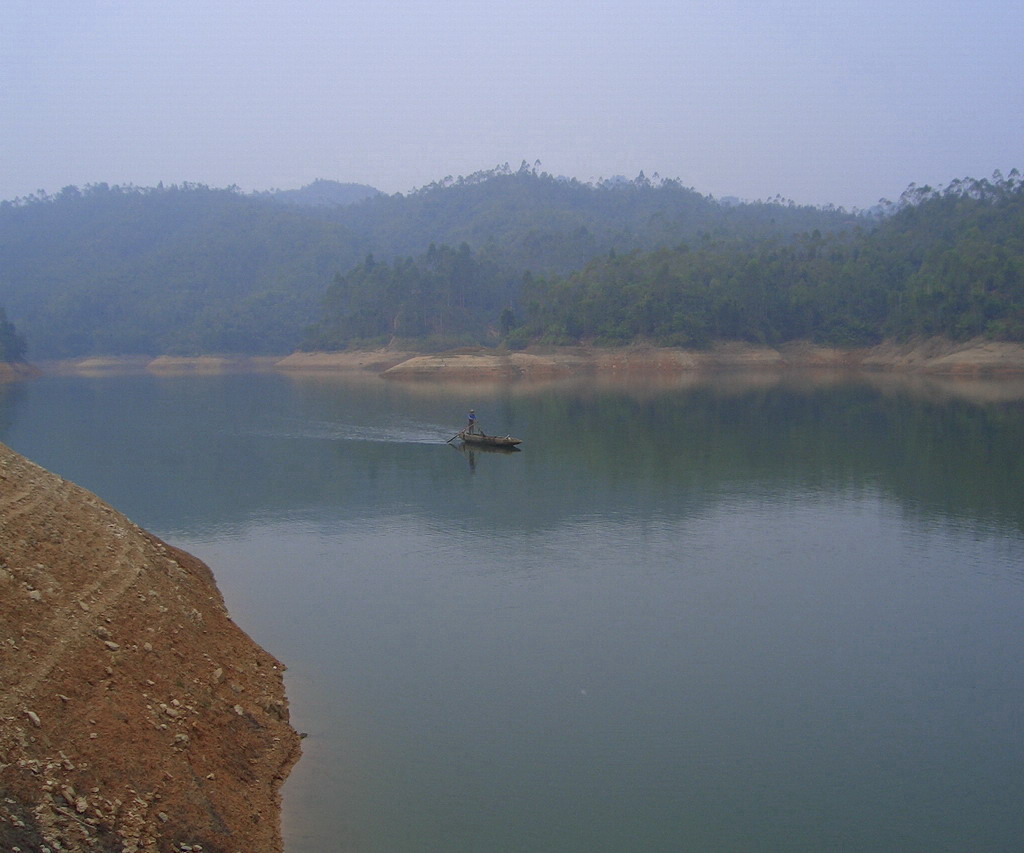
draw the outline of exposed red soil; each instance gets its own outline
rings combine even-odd
[[[209,569],[199,560],[155,538],[89,492],[37,466],[0,443],[0,851],[202,851],[258,853],[281,851],[279,787],[299,754],[299,737],[289,724],[282,674],[284,667],[232,622]]]

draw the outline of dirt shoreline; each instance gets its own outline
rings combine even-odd
[[[827,348],[807,343],[795,343],[772,347],[738,343],[721,343],[702,351],[669,348],[633,347],[611,349],[586,347],[504,353],[462,351],[412,357],[382,372],[388,379],[420,379],[457,377],[506,379],[553,378],[581,375],[607,376],[654,375],[678,375],[720,370],[777,371],[808,369],[890,371],[968,376],[1014,375],[1024,373],[1024,345],[986,341],[958,344],[941,341],[923,341],[906,344],[887,343],[875,347],[856,349]]]
[[[281,663],[258,646],[231,619],[208,566],[148,533],[89,492],[41,468],[0,443],[0,751],[0,850],[154,853],[262,851],[281,853],[280,788],[299,755],[299,737],[290,724]]]
[[[1024,344],[977,339],[960,343],[934,338],[903,342],[888,342],[866,348],[831,348],[798,341],[775,347],[724,341],[704,350],[642,346],[611,348],[587,346],[563,347],[535,347],[520,352],[474,348],[431,354],[389,349],[294,353],[285,357],[235,357],[231,356],[173,357],[93,357],[67,361],[42,363],[31,373],[14,374],[8,378],[26,378],[39,372],[87,375],[103,375],[126,372],[149,372],[162,375],[185,374],[212,374],[245,371],[279,371],[292,374],[375,373],[389,379],[436,379],[492,380],[547,379],[586,375],[607,376],[637,374],[673,375],[715,370],[784,370],[805,368],[903,372],[970,377],[992,377],[1024,374]]]

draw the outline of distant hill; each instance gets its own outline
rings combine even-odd
[[[323,302],[334,280],[363,264],[369,255],[387,264],[427,255],[431,246],[453,248],[436,256],[495,284],[486,294],[483,279],[460,281],[470,299],[459,299],[459,324],[409,322],[406,329],[433,327],[490,339],[502,310],[516,303],[525,272],[537,276],[569,273],[610,252],[625,254],[700,239],[776,237],[785,241],[806,230],[840,231],[866,224],[861,215],[776,201],[727,207],[673,181],[625,180],[596,185],[556,178],[524,167],[515,172],[505,167],[430,185],[407,195],[383,195],[370,188],[321,180],[282,199],[275,193],[250,194],[192,184],[147,188],[92,185],[0,204],[0,303],[28,345],[28,357],[36,360],[102,354],[288,353],[301,345],[311,324],[321,321]]]
[[[722,339],[772,345],[802,339],[833,345],[870,345],[890,337],[939,336],[958,341],[980,336],[1007,341],[1024,341],[1024,181],[1013,171],[1007,178],[958,181],[943,190],[911,187],[886,218],[859,217],[857,229],[841,228],[843,215],[817,217],[820,224],[834,226],[787,234],[779,224],[814,223],[814,211],[767,205],[722,206],[671,187],[669,192],[681,199],[669,216],[663,210],[649,216],[644,230],[645,208],[656,196],[643,187],[617,184],[590,199],[620,211],[615,219],[590,218],[594,230],[558,231],[553,220],[540,232],[511,231],[501,249],[508,257],[529,248],[539,273],[514,280],[487,244],[480,250],[431,245],[426,253],[390,262],[370,258],[330,284],[321,316],[303,343],[309,349],[335,349],[402,338],[442,345],[494,342],[518,349],[532,343],[625,345],[638,342],[702,349]],[[609,235],[599,230],[610,222],[636,229],[631,240],[622,236],[606,251]],[[589,256],[568,273],[549,272],[555,261]],[[480,224],[488,208],[464,221]],[[565,211],[553,202],[539,212]],[[512,219],[519,211],[509,203],[505,214]],[[561,188],[547,185],[541,190],[555,194]]]
[[[330,180],[320,179],[299,189],[270,191],[266,193],[276,200],[288,204],[312,207],[329,207],[350,205],[380,195],[380,191],[368,185],[352,183],[342,183]]]
[[[1024,341],[1024,184],[1019,173],[956,181],[943,189],[911,186],[883,215],[801,206],[782,200],[727,204],[675,182],[638,178],[589,184],[554,177],[523,166],[439,181],[407,195],[384,195],[363,187],[363,198],[340,204],[342,183],[317,182],[303,190],[305,203],[283,203],[273,194],[249,194],[192,184],[148,189],[97,185],[0,205],[0,305],[32,360],[106,354],[284,354],[300,349],[336,349],[396,342],[429,350],[479,344],[649,343],[701,347],[722,339],[774,344],[794,340],[863,345],[915,335]]]
[[[848,229],[864,223],[864,216],[849,211],[802,206],[781,199],[728,206],[672,180],[649,180],[642,173],[632,180],[618,178],[595,184],[554,177],[523,164],[516,172],[504,166],[455,179],[446,178],[404,196],[381,195],[362,204],[321,212],[365,239],[376,257],[390,259],[422,253],[431,243],[457,246],[464,242],[517,272],[562,273],[579,268],[598,254],[656,248],[701,236],[779,236],[784,238],[813,229],[829,232]]]
[[[318,308],[324,288],[339,269],[347,269],[364,256],[364,244],[341,225],[308,215],[305,208],[276,203],[272,199],[194,185],[148,189],[113,187],[102,184],[16,205],[0,204],[0,303],[28,345],[28,357],[35,360],[97,354],[289,353]]]
[[[889,339],[939,336],[956,342],[979,337],[1005,341],[1024,341],[1024,179],[1015,171],[1005,178],[957,181],[943,189],[911,187],[890,215],[867,228],[829,234],[815,230],[786,242],[774,237],[706,240],[616,257],[597,257],[576,273],[529,282],[519,294],[525,312],[505,339],[566,344],[587,341],[616,345],[640,340],[700,348],[720,339],[772,344],[804,339],[835,345],[866,345]]]

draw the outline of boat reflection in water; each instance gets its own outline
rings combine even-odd
[[[519,454],[521,450],[517,445],[522,442],[518,439],[510,439],[512,443],[507,442],[498,444],[467,440],[461,433],[458,437],[463,440],[457,444],[451,444],[452,447],[466,456],[471,472],[476,472],[476,458],[478,453],[501,455]],[[471,437],[478,439],[482,437],[477,435]]]

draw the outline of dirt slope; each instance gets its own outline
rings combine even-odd
[[[214,851],[254,853],[280,852],[279,787],[299,753],[298,736],[289,725],[280,663],[253,643],[230,619],[209,569],[202,562],[158,540],[84,489],[45,471],[0,443],[0,851]]]

